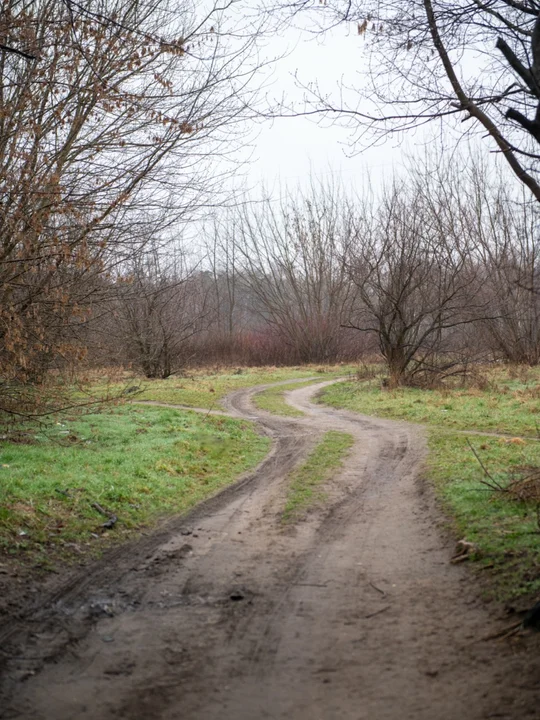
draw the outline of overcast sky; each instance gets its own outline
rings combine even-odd
[[[371,147],[368,138],[351,146],[351,130],[341,126],[338,120],[317,122],[305,117],[275,119],[261,124],[247,172],[248,185],[252,187],[264,182],[269,189],[305,183],[311,172],[316,178],[325,178],[333,173],[346,186],[360,188],[372,185],[379,186],[382,180],[404,169],[410,155],[425,156],[426,149],[447,152],[456,146],[457,133],[466,130],[474,135],[469,141],[471,148],[477,147],[487,158],[492,143],[481,139],[481,129],[468,122],[465,127],[456,117],[454,131],[446,119],[441,127],[433,124],[400,135],[388,136],[375,147]],[[305,93],[298,84],[317,82],[322,92],[334,96],[339,107],[341,92],[351,107],[360,102],[361,111],[377,113],[368,101],[367,51],[373,39],[369,34],[358,35],[355,24],[341,24],[319,36],[291,27],[270,42],[267,52],[284,56],[274,64],[264,95],[271,104],[281,98],[300,107]],[[466,145],[460,144],[462,151],[468,152]]]
[[[388,138],[384,144],[369,149],[367,142],[351,147],[351,132],[336,121],[318,123],[306,117],[277,118],[262,124],[255,142],[253,160],[250,164],[248,175],[250,185],[264,181],[267,185],[303,183],[310,173],[320,178],[333,173],[341,178],[345,185],[351,184],[359,187],[371,182],[378,183],[382,177],[389,176],[403,165],[405,153],[424,152],[426,132],[409,133],[405,138]],[[362,74],[366,66],[364,50],[369,39],[361,37],[344,23],[319,38],[292,27],[271,46],[272,50],[286,55],[275,64],[265,95],[272,102],[284,96],[287,102],[301,104],[303,92],[295,78],[306,83],[317,81],[324,92],[338,95],[344,85],[358,89],[348,93],[355,105],[358,91],[360,99],[364,96],[365,79]]]

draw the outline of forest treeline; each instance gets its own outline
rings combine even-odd
[[[391,384],[430,384],[483,360],[533,364],[540,362],[540,296],[538,212],[534,204],[501,178],[485,183],[487,168],[476,161],[461,166],[459,171],[438,161],[413,169],[378,192],[348,195],[337,185],[313,182],[308,192],[284,193],[283,201],[261,200],[221,214],[205,230],[206,254],[191,270],[180,248],[156,247],[133,260],[110,285],[113,299],[98,326],[89,332],[91,362],[129,364],[149,377],[166,377],[190,364],[213,362],[251,364],[353,361],[377,354],[386,360]]]

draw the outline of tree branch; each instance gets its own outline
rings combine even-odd
[[[28,60],[36,60],[37,58],[36,56],[25,52],[16,48],[0,43],[0,50],[5,52],[14,54],[24,58]]]
[[[501,150],[509,165],[520,181],[530,189],[536,199],[540,203],[540,185],[525,169],[518,160],[507,141],[490,117],[469,98],[460,83],[439,32],[431,0],[424,0],[424,6],[432,39],[443,65],[444,70],[461,105],[463,110],[466,110],[482,124]]]
[[[526,68],[503,38],[499,37],[496,43],[496,48],[501,51],[506,60],[511,67],[521,78],[527,85],[531,91],[538,97],[540,97],[538,85],[530,69]]]

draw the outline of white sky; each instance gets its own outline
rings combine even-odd
[[[322,125],[306,117],[276,119],[263,123],[254,145],[254,155],[248,171],[249,186],[263,182],[268,186],[279,183],[289,185],[302,184],[311,173],[318,178],[333,174],[340,177],[344,185],[362,186],[366,183],[379,182],[383,176],[389,176],[403,165],[405,153],[424,152],[426,133],[418,131],[399,138],[388,138],[384,144],[368,149],[367,142],[350,147],[351,131],[336,122],[324,121]],[[300,103],[303,93],[294,79],[295,74],[305,83],[316,81],[324,92],[338,94],[343,83],[357,89],[362,94],[363,79],[362,72],[365,65],[364,48],[369,39],[359,36],[343,23],[320,38],[292,27],[271,47],[273,52],[287,54],[275,64],[266,95],[271,102],[284,96],[285,101]],[[352,104],[356,104],[357,96],[354,92]]]
[[[382,180],[400,172],[407,163],[407,156],[425,156],[426,149],[443,151],[450,153],[462,131],[470,132],[468,149],[477,148],[488,157],[494,146],[489,140],[483,140],[481,128],[471,123],[464,126],[457,117],[453,129],[448,119],[400,134],[387,137],[375,147],[371,147],[367,137],[351,146],[352,130],[342,126],[336,118],[318,124],[316,120],[304,117],[277,118],[261,124],[247,172],[247,185],[252,188],[264,183],[271,192],[273,188],[303,184],[312,175],[320,180],[333,173],[345,187],[361,188],[380,185]],[[268,52],[283,56],[275,64],[264,95],[271,104],[283,97],[286,103],[296,103],[299,108],[304,93],[294,76],[305,85],[316,81],[321,91],[336,98],[336,106],[343,106],[338,95],[343,91],[345,103],[354,108],[360,100],[362,112],[370,112],[370,104],[367,98],[367,50],[371,41],[369,34],[358,36],[355,25],[340,24],[319,36],[291,27],[268,43]],[[374,116],[378,112],[371,106]]]

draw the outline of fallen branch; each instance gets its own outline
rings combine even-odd
[[[462,539],[457,543],[455,553],[450,562],[453,564],[458,564],[469,559],[472,553],[477,553],[478,549],[477,545],[464,539]]]
[[[369,582],[370,586],[378,592],[384,597],[386,597],[386,592],[375,585],[371,582]]]
[[[113,528],[116,523],[118,519],[116,515],[107,511],[107,510],[103,508],[100,504],[96,502],[92,502],[91,506],[95,509],[101,514],[108,518],[108,520],[100,526],[105,529],[109,529]]]
[[[505,639],[518,633],[521,628],[522,630],[523,623],[520,621],[499,631],[480,638],[473,642],[480,642],[492,640],[497,639]]]

